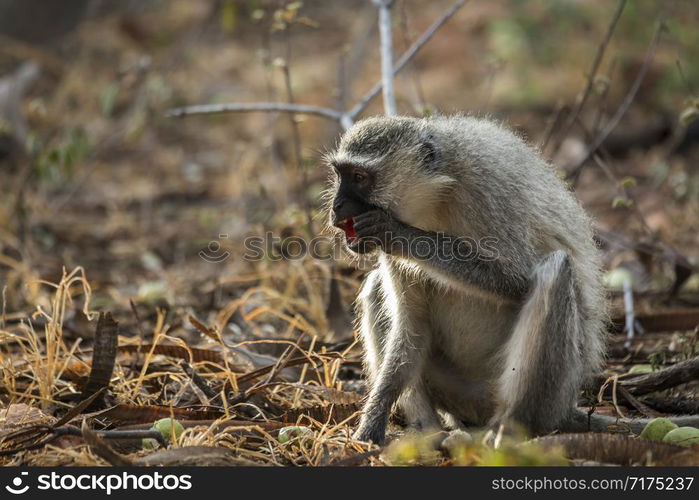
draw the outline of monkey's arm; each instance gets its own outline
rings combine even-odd
[[[519,301],[524,299],[529,289],[529,277],[522,273],[513,269],[500,259],[483,254],[476,244],[475,250],[472,241],[443,234],[419,229],[408,225],[398,220],[391,214],[383,210],[372,210],[355,218],[354,226],[357,237],[357,246],[365,245],[367,250],[374,246],[379,246],[386,253],[410,259],[420,263],[448,280],[475,287],[484,291],[510,300]]]
[[[428,399],[421,384],[422,368],[430,352],[429,347],[431,342],[430,329],[428,322],[427,304],[422,287],[412,283],[409,278],[398,271],[388,277],[402,293],[395,296],[395,310],[390,319],[390,325],[383,341],[383,352],[375,373],[362,418],[355,437],[363,441],[372,441],[378,444],[383,443],[391,407],[401,396],[409,407],[408,418],[417,417],[420,424],[429,424],[430,419],[438,426],[438,418],[432,409],[428,407]],[[364,335],[377,334],[372,331],[363,331]],[[420,418],[427,416],[427,420]],[[434,413],[434,418],[429,418]]]

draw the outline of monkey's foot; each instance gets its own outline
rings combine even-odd
[[[385,440],[386,426],[377,423],[362,422],[357,430],[353,435],[353,439],[364,442],[372,442],[377,445],[382,445]]]

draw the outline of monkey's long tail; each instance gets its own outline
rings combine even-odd
[[[567,417],[576,400],[579,382],[584,370],[584,355],[580,352],[584,327],[575,280],[569,258],[563,251],[555,251],[548,256],[534,269],[531,291],[520,313],[512,335],[507,345],[504,370],[500,380],[499,395],[504,407],[504,416],[520,423],[536,433],[546,433]]]
[[[635,419],[625,419],[604,415],[595,414],[589,415],[584,411],[576,409],[567,420],[562,423],[559,427],[561,432],[608,432],[613,429],[628,430],[638,435],[651,420],[647,418]],[[679,426],[686,426],[699,427],[699,415],[681,416],[669,417],[669,419]]]

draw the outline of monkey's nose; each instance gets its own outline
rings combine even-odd
[[[344,205],[344,200],[338,200],[340,201],[336,201],[333,205],[333,210],[332,219],[333,225],[336,225],[339,220],[338,218],[338,214]]]

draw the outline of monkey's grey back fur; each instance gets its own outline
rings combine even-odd
[[[334,165],[350,165],[370,173],[373,184],[365,202],[396,218],[379,227],[390,227],[410,239],[423,238],[436,242],[438,233],[488,243],[491,253],[479,251],[476,259],[466,263],[444,258],[417,259],[382,249],[378,267],[367,276],[358,299],[358,326],[366,349],[365,364],[372,387],[357,436],[382,441],[387,413],[396,401],[409,421],[419,427],[467,424],[518,422],[536,433],[547,432],[569,420],[584,379],[598,369],[603,358],[606,311],[600,272],[600,256],[593,239],[590,219],[563,182],[535,150],[503,126],[489,120],[465,116],[438,116],[430,118],[376,117],[357,123],[343,136],[336,151],[327,158]],[[340,181],[334,179],[329,193],[337,200]]]
[[[471,235],[494,236],[498,239],[497,249],[510,268],[532,276],[534,267],[545,257],[558,249],[567,253],[579,294],[584,335],[581,340],[583,371],[587,375],[599,368],[605,348],[606,303],[601,277],[601,257],[594,240],[591,221],[577,200],[552,167],[542,159],[538,152],[509,130],[491,121],[468,117],[454,116],[424,120],[421,125],[432,131],[437,141],[443,141],[443,166],[464,183],[462,189],[453,191],[457,201],[454,210],[463,210],[463,218]],[[557,332],[562,336],[568,332]]]

